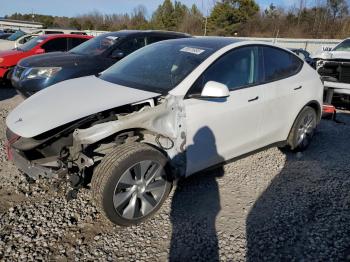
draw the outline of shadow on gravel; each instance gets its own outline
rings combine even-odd
[[[1,101],[12,98],[13,97],[17,95],[17,94],[14,88],[9,84],[5,84],[0,82],[0,101]]]
[[[224,169],[221,167],[210,172],[198,174],[187,179],[180,180],[177,186],[172,200],[170,217],[172,225],[172,235],[170,247],[169,261],[219,261],[219,253],[218,240],[215,223],[218,214],[221,208],[220,201],[219,188],[216,179],[224,175]],[[194,144],[189,146],[186,150],[191,151],[191,147],[205,145],[209,150],[202,153],[201,157],[211,156],[215,155],[223,161],[223,158],[218,155],[217,151],[215,138],[212,132],[207,126],[198,131],[194,138]]]
[[[337,261],[350,260],[350,161],[350,116],[340,113],[337,117],[347,125],[337,124],[331,121],[322,121],[317,133],[310,147],[301,154],[287,152],[285,165],[281,172],[277,175],[255,203],[246,219],[247,249],[247,261]]]

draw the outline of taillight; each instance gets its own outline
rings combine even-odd
[[[323,113],[325,113],[332,114],[336,112],[336,110],[334,106],[332,105],[323,105]]]

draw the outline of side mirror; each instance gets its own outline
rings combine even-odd
[[[208,81],[203,88],[201,95],[201,97],[208,98],[224,98],[229,97],[230,94],[229,91],[228,87],[224,84],[218,82],[212,81]]]
[[[114,50],[111,55],[111,58],[114,59],[121,59],[125,57],[125,53],[123,51],[119,50]]]
[[[35,53],[36,54],[44,54],[45,52],[45,50],[41,48],[40,48],[36,50]]]

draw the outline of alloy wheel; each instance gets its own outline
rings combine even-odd
[[[316,119],[314,114],[313,113],[309,113],[305,115],[305,116],[300,123],[300,124],[297,131],[297,145],[300,145],[309,143],[310,138],[313,136],[314,130],[316,126]]]
[[[152,210],[156,208],[166,191],[166,180],[165,171],[162,165],[156,161],[146,160],[137,163],[125,171],[118,182],[114,191],[113,200],[114,207],[119,215],[126,219],[132,220],[141,218],[149,214]]]

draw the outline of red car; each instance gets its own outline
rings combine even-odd
[[[81,35],[65,34],[54,34],[50,35],[42,35],[32,39],[23,45],[15,49],[0,52],[0,80],[5,80],[7,79],[12,68],[17,64],[19,60],[30,56],[35,55],[51,52],[62,51],[64,52],[69,50],[92,38],[92,36]]]

